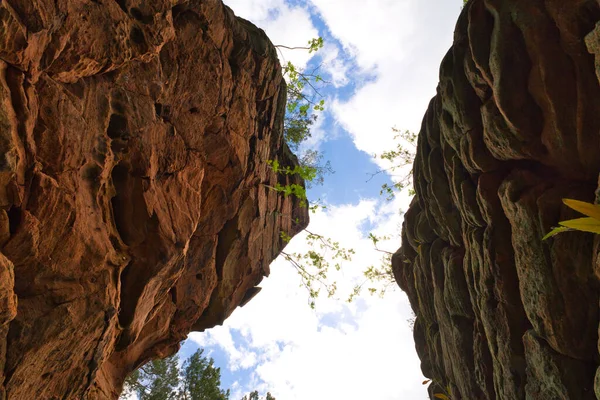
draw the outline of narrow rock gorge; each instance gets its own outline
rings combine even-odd
[[[600,399],[600,384],[598,343],[600,278],[600,238],[589,233],[567,232],[545,241],[541,237],[560,221],[581,216],[562,204],[562,198],[599,202],[598,179],[600,168],[600,6],[596,0],[470,0],[465,6],[456,27],[453,45],[441,64],[439,88],[425,115],[419,137],[414,172],[415,198],[405,216],[401,247],[393,258],[393,271],[400,286],[407,294],[416,315],[414,336],[423,374],[431,379],[430,395],[445,394],[451,399]]]
[[[292,167],[298,162],[283,142],[282,133],[286,91],[275,49],[263,32],[231,12],[220,0],[187,1],[183,0],[5,0],[0,3],[0,347],[0,399],[117,399],[126,374],[151,358],[174,353],[190,330],[200,331],[222,323],[238,305],[247,303],[283,246],[280,231],[293,235],[308,224],[307,207],[268,188],[277,184],[302,183],[297,177],[278,177],[267,167],[267,159]]]

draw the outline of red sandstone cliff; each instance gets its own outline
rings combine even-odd
[[[408,295],[417,316],[413,334],[424,374],[433,380],[429,393],[442,393],[449,387],[451,400],[466,399],[600,399],[600,387],[598,343],[600,274],[599,237],[584,233],[565,233],[543,242],[541,237],[561,220],[577,216],[560,203],[564,196],[593,202],[600,168],[600,7],[596,1],[568,0],[472,0],[465,6],[456,29],[454,44],[442,63],[438,91],[426,113],[420,134],[414,173],[416,196],[405,218],[402,247],[395,255],[393,265],[396,279]]]
[[[221,323],[241,303],[254,293],[253,289],[269,271],[269,265],[281,249],[280,230],[294,234],[307,224],[307,211],[292,198],[284,198],[266,187],[278,180],[265,163],[276,158],[283,166],[297,162],[282,141],[285,89],[274,48],[262,31],[238,18],[218,0],[187,1],[183,0],[6,0],[0,3],[0,380],[0,399],[115,399],[127,374],[146,360],[174,352],[190,330],[202,330]]]

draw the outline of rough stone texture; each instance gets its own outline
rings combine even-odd
[[[265,162],[277,158],[282,165],[295,165],[296,160],[281,140],[286,92],[275,50],[262,31],[237,17],[218,0],[27,0],[3,0],[0,9],[0,399],[115,399],[127,374],[148,359],[173,353],[190,330],[203,330],[220,323],[249,298],[283,245],[279,231],[295,234],[308,223],[308,211],[292,198],[285,198],[267,187],[299,179],[274,175]]]
[[[449,390],[451,399],[593,399],[600,390],[600,374],[594,379],[600,360],[598,352],[600,240],[589,233],[566,233],[543,242],[541,237],[560,221],[580,215],[561,204],[562,197],[593,201],[600,170],[600,40],[600,5],[595,1],[569,0],[472,0],[465,6],[457,25],[453,46],[442,62],[438,92],[427,110],[420,133],[414,169],[416,196],[405,216],[401,248],[393,257],[393,268],[398,283],[407,294],[417,316],[413,332],[424,375],[431,378],[430,395]]]

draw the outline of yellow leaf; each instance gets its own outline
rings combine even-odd
[[[572,199],[563,199],[563,203],[569,207],[589,217],[595,218],[596,220],[600,220],[600,205],[590,203]]]
[[[560,225],[569,228],[581,231],[590,232],[600,234],[600,220],[593,218],[588,217],[584,218],[581,218],[559,222]]]
[[[435,396],[434,397],[439,399],[446,400],[450,400],[450,398],[444,394],[438,393],[433,395]]]
[[[559,233],[572,230],[570,228],[563,226],[559,226],[561,227],[555,227],[542,238],[542,240],[545,240]]]

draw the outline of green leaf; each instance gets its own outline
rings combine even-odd
[[[289,243],[292,238],[292,237],[285,232],[283,231],[280,232],[280,237],[285,243]]]
[[[277,160],[273,160],[271,165],[274,171],[277,172],[279,169],[279,162]]]

